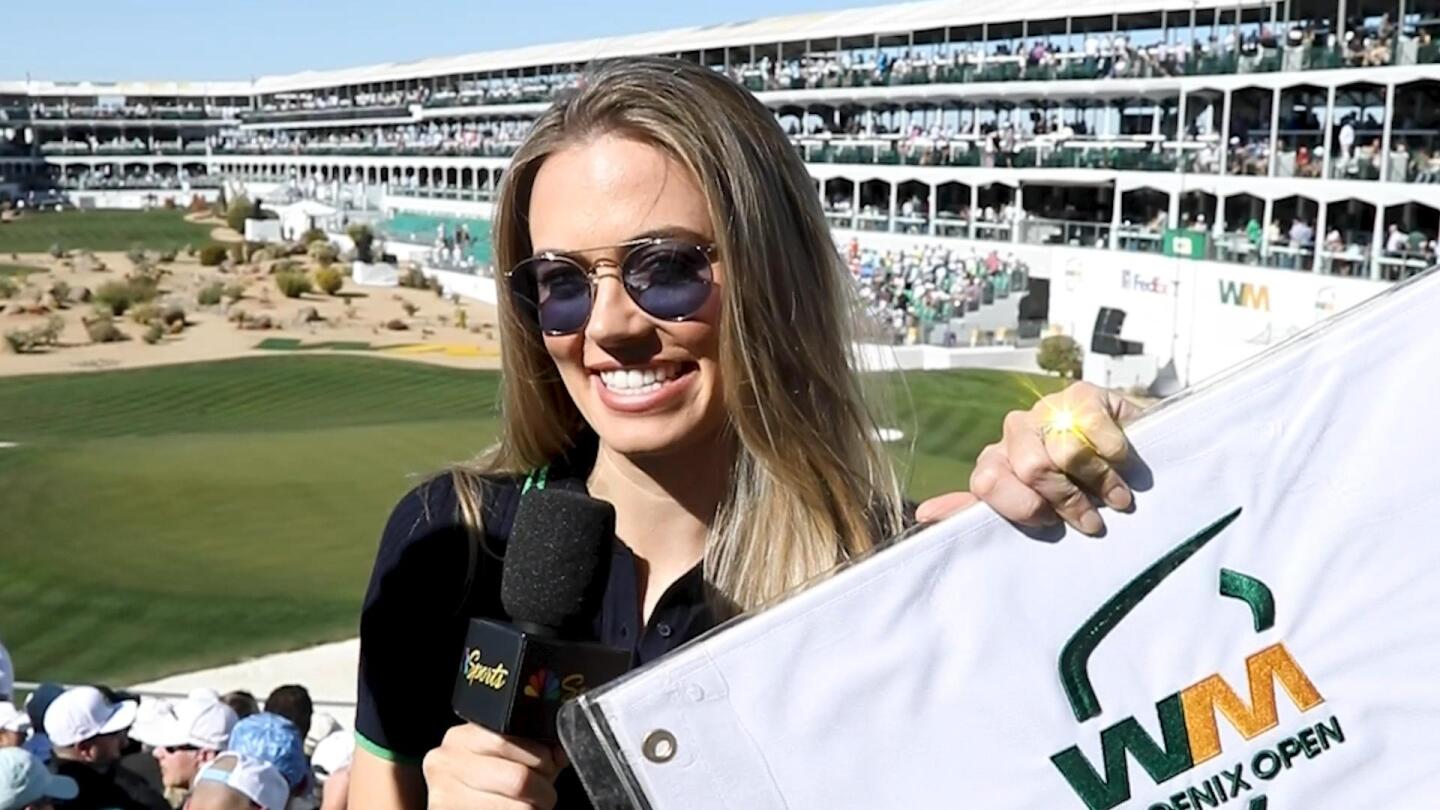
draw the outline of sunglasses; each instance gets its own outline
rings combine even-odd
[[[161,749],[170,754],[185,752],[192,752],[200,750],[198,746],[192,745],[174,745],[172,746],[160,746]]]
[[[612,246],[625,249],[619,263],[604,258],[590,263],[575,254],[546,251],[521,261],[506,274],[517,301],[536,320],[543,334],[554,336],[569,335],[584,329],[593,308],[597,281],[608,276],[620,280],[632,301],[649,316],[663,321],[683,321],[694,315],[708,300],[713,284],[712,264],[718,248],[713,244],[704,244],[677,237],[654,237],[633,240]],[[604,264],[616,268],[618,273],[597,273]]]

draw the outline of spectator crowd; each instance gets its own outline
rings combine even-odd
[[[927,343],[952,346],[959,342],[958,321],[999,299],[1025,292],[1028,286],[1028,267],[1019,258],[994,251],[987,253],[929,245],[887,249],[863,247],[854,239],[839,248],[858,286],[860,298],[872,319],[884,329],[894,344]]]
[[[177,700],[133,695],[103,686],[42,684],[17,705],[10,658],[0,646],[0,810],[343,810],[347,803],[349,766],[355,739],[329,715],[315,712],[310,696],[303,686],[287,685],[275,689],[261,705],[250,693],[198,689]]]

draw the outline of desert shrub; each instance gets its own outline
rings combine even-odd
[[[15,282],[8,277],[0,276],[0,299],[8,299],[12,297],[18,292],[19,288]]]
[[[308,246],[310,243],[318,241],[328,241],[328,237],[322,229],[316,228],[311,228],[302,234],[299,240],[301,243]]]
[[[427,277],[426,287],[436,294],[439,297],[444,297],[444,289],[443,284],[438,276]]]
[[[289,298],[298,298],[304,294],[312,291],[311,281],[304,273],[294,272],[283,272],[275,275],[275,283],[280,292]]]
[[[303,267],[301,263],[295,260],[287,259],[275,263],[271,268],[271,274],[303,272]]]
[[[102,314],[98,317],[85,323],[86,329],[92,343],[102,343],[117,342],[126,339],[124,334],[115,324],[113,318],[108,315]]]
[[[315,284],[324,293],[331,296],[337,295],[344,283],[344,276],[342,272],[332,267],[325,267],[316,271],[314,275]]]
[[[16,329],[4,332],[4,339],[14,353],[24,353],[32,350],[33,346],[30,337],[30,330]]]
[[[202,288],[197,294],[197,303],[202,306],[214,306],[220,304],[224,294],[225,286],[220,282],[214,282]]]
[[[146,303],[142,304],[137,304],[128,310],[129,316],[134,323],[141,325],[145,325],[158,322],[161,316],[161,310],[159,306],[152,303]]]
[[[408,317],[413,317],[418,313],[419,309],[417,305],[409,301],[402,301],[401,306]]]
[[[417,289],[426,289],[428,285],[427,277],[424,274],[418,267],[410,266],[401,275],[398,282],[399,286]]]
[[[391,319],[384,324],[385,328],[392,331],[404,331],[409,328],[405,321],[398,319]]]
[[[147,260],[147,255],[143,248],[137,245],[128,250],[126,254],[127,259],[134,265],[139,266],[145,264]]]
[[[367,225],[360,223],[349,225],[346,232],[353,242],[357,261],[368,263],[372,261],[372,249],[375,237],[373,230]]]
[[[1080,375],[1083,360],[1079,345],[1072,337],[1061,335],[1044,338],[1040,343],[1037,356],[1037,363],[1041,369],[1058,374],[1065,378],[1074,379]]]
[[[177,260],[178,253],[176,250],[170,249],[172,250],[165,250],[158,253],[157,260],[162,263],[171,263]]]
[[[252,209],[252,204],[246,195],[239,195],[230,201],[225,211],[224,217],[228,226],[233,230],[243,235],[245,227],[245,220],[250,216]]]
[[[228,255],[232,262],[237,265],[245,262],[245,245],[242,243],[234,243],[229,246]]]
[[[175,210],[177,206],[173,197],[166,197],[162,203],[162,208],[165,210]]]
[[[194,258],[197,254],[197,250],[193,244],[187,244],[184,248],[183,253],[188,257]]]
[[[93,294],[92,299],[99,309],[113,316],[122,315],[136,303],[134,292],[128,280],[107,281],[98,287]]]
[[[335,245],[327,241],[317,241],[309,244],[307,250],[308,256],[322,266],[327,266],[336,261],[339,255],[339,250]]]
[[[71,289],[69,284],[62,280],[57,280],[51,286],[50,290],[51,294],[60,305],[66,304],[70,298],[71,294]]]
[[[224,297],[232,301],[237,301],[243,298],[245,293],[246,285],[236,282],[225,286],[223,292]]]
[[[201,248],[199,252],[199,263],[203,266],[219,266],[226,256],[226,249],[223,245],[211,244]]]
[[[177,325],[182,328],[187,324],[186,315],[184,308],[177,304],[171,304],[164,309],[160,316],[160,321],[164,326],[173,330]]]
[[[130,287],[133,299],[137,302],[144,302],[152,300],[159,294],[160,274],[147,268],[129,275],[126,280]]]
[[[58,259],[66,257],[66,252],[59,243],[51,244],[49,251],[49,255],[53,258]]]
[[[153,345],[159,343],[165,334],[165,328],[159,321],[150,323],[142,338],[147,344]]]
[[[193,195],[188,205],[188,211],[195,213],[203,212],[209,209],[209,205],[201,195]]]
[[[467,328],[468,324],[468,311],[462,308],[457,308],[455,319],[456,324],[458,328],[463,329]]]

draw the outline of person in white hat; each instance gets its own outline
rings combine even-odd
[[[0,749],[0,810],[49,810],[54,807],[54,800],[73,800],[79,791],[75,781],[68,777],[51,774],[42,761],[29,752],[19,748]]]
[[[28,737],[31,724],[28,714],[7,701],[0,701],[0,749],[15,748],[23,746]]]
[[[100,690],[87,685],[65,690],[44,710],[43,725],[54,747],[55,771],[74,780],[79,788],[78,797],[63,804],[67,810],[169,810],[169,805],[161,794],[130,771],[116,767],[127,741],[126,732],[135,720],[138,706],[134,701],[111,702]]]
[[[149,743],[154,746],[153,755],[159,763],[164,786],[168,789],[188,789],[202,767],[217,757],[226,747],[231,731],[238,720],[234,711],[215,696],[201,693],[171,704],[169,716],[158,722]]]
[[[273,765],[241,753],[227,751],[220,754],[197,773],[194,788],[183,805],[184,810],[283,810],[290,796],[290,788],[285,778]]]

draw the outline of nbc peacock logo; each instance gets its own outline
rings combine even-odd
[[[525,696],[553,703],[572,699],[586,690],[584,674],[576,673],[561,677],[546,668],[540,668],[530,675],[523,690]]]
[[[561,683],[559,678],[552,672],[542,667],[531,675],[524,689],[524,694],[529,697],[542,699],[548,702],[556,702],[560,699]]]

